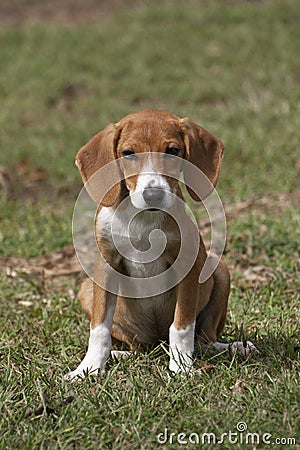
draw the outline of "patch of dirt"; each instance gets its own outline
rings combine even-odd
[[[10,27],[24,25],[34,25],[40,23],[54,24],[65,27],[70,27],[78,25],[102,23],[111,18],[113,14],[121,10],[130,9],[145,5],[157,5],[158,7],[163,3],[158,0],[125,0],[29,0],[19,1],[17,0],[4,0],[0,5],[0,26]],[[226,0],[226,4],[230,7],[232,4],[241,3],[264,3],[272,0]],[[196,7],[201,3],[205,3],[207,0],[185,0]],[[172,2],[167,2],[172,6]]]
[[[37,282],[37,285],[42,289],[48,281],[59,283],[59,278],[64,277],[81,275],[83,271],[77,259],[73,246],[69,245],[62,248],[62,249],[34,258],[23,258],[11,256],[0,256],[0,270],[2,270],[8,278],[17,278],[30,279],[34,277]]]
[[[238,217],[243,217],[250,213],[260,215],[260,214],[276,210],[278,214],[288,210],[292,208],[299,207],[300,201],[300,191],[297,190],[289,193],[279,193],[275,192],[264,196],[257,195],[247,200],[238,202],[225,206],[226,221],[233,220]],[[210,221],[204,221],[200,224],[202,229],[210,228]]]
[[[283,212],[295,207],[299,207],[300,201],[300,190],[295,191],[286,193],[276,193],[278,192],[271,193],[265,196],[256,196],[248,200],[241,202],[236,203],[225,208],[226,216],[228,220],[235,218],[238,213],[239,216],[244,213],[248,214],[251,210],[251,213],[260,214],[264,212],[268,212],[275,209],[277,213]]]
[[[76,198],[82,187],[82,184],[79,180],[63,187],[56,186],[50,183],[49,178],[49,174],[46,168],[41,166],[34,168],[30,160],[22,160],[10,168],[4,166],[0,166],[0,199],[9,200],[17,200],[32,203],[42,200],[47,199],[47,205],[51,207],[51,205],[55,206],[58,200],[71,201],[75,202]]]
[[[17,183],[14,184],[12,189],[6,197],[8,200],[16,200],[30,203],[31,204],[41,201],[47,201],[47,207],[55,209],[59,200],[62,200],[68,203],[73,202],[75,205],[76,198],[82,186],[80,182],[75,182],[65,187],[57,187],[46,181],[38,179],[34,179],[31,181],[25,181],[22,179],[18,179]]]
[[[34,25],[40,23],[54,24],[65,27],[70,27],[78,25],[102,23],[110,18],[115,13],[122,9],[129,9],[143,3],[141,0],[126,0],[126,2],[119,0],[112,0],[108,1],[102,0],[57,0],[25,1],[19,2],[15,1],[9,1],[1,2],[0,7],[0,26],[10,27],[24,25]]]
[[[12,188],[12,183],[11,176],[8,169],[6,167],[2,166],[0,166],[0,198],[8,198],[10,192]]]
[[[231,249],[231,242],[234,236],[227,236],[227,243],[225,253],[225,259],[227,252],[231,257],[226,259],[227,264],[232,275],[234,283],[242,290],[269,285],[272,281],[281,277],[286,280],[287,288],[283,293],[288,294],[300,291],[299,286],[295,285],[295,278],[299,279],[299,271],[297,270],[298,275],[283,273],[280,267],[273,268],[273,264],[269,266],[265,265],[265,258],[261,255],[255,258],[253,252],[252,246],[249,245],[246,253],[239,253]],[[275,192],[265,196],[256,196],[245,201],[238,202],[225,207],[226,218],[228,223],[237,219],[245,218],[249,215],[254,215],[260,217],[266,214],[272,214],[275,210],[277,217],[292,209],[299,209],[300,199],[300,190],[288,193],[277,193]],[[200,222],[201,234],[205,242],[210,242],[211,234],[211,225],[209,221]],[[291,255],[291,263],[296,267],[300,267],[300,260],[298,255]],[[248,238],[246,232],[244,238]]]
[[[58,94],[56,98],[49,99],[49,107],[54,108],[58,110],[63,111],[71,110],[74,104],[78,102],[80,99],[86,95],[88,91],[88,87],[80,84],[68,83],[70,84],[65,85]]]

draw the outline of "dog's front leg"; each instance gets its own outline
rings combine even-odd
[[[174,372],[187,372],[192,368],[193,362],[193,357],[195,334],[196,312],[196,308],[199,286],[197,277],[198,271],[193,268],[187,277],[180,283],[178,287],[176,308],[175,309],[174,320],[169,330],[170,358],[169,369]]]
[[[99,370],[104,371],[104,367],[110,353],[112,343],[111,340],[111,332],[116,302],[116,295],[109,292],[105,291],[94,282],[94,291],[93,306],[90,327],[90,334],[88,348],[86,355],[80,364],[76,369],[65,376],[66,379],[72,380],[81,378],[88,374],[97,374]]]

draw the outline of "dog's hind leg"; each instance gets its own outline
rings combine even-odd
[[[213,289],[208,303],[198,316],[196,329],[197,337],[201,345],[206,347],[211,346],[219,352],[230,351],[239,353],[244,356],[249,356],[258,352],[258,351],[252,342],[248,341],[244,343],[240,341],[233,342],[232,344],[218,342],[217,338],[223,331],[226,319],[229,292],[230,290],[230,275],[226,264],[221,260],[213,275],[214,281]]]
[[[226,319],[228,299],[230,287],[230,275],[225,263],[221,260],[213,275],[214,284],[209,301],[205,307],[200,313],[197,319],[196,329],[197,337],[201,343],[206,344],[215,343],[218,337],[223,331]]]

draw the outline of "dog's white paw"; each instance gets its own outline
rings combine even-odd
[[[237,352],[241,355],[247,357],[249,357],[253,355],[259,354],[259,351],[251,341],[246,341],[246,346],[245,343],[240,341],[235,341],[237,342],[233,342],[230,346],[233,353]]]
[[[64,379],[68,381],[74,382],[75,381],[79,381],[90,375],[98,375],[99,373],[104,374],[105,372],[104,368],[104,364],[101,365],[101,363],[100,359],[95,357],[93,359],[90,355],[86,355],[85,357],[80,364],[75,370],[68,373],[64,375]]]
[[[101,367],[95,367],[92,365],[88,366],[84,366],[84,367],[80,364],[77,369],[68,373],[64,375],[64,380],[74,382],[83,380],[86,377],[92,375],[96,376],[100,373],[103,375],[105,372],[105,370],[100,368]]]
[[[193,368],[193,359],[191,354],[187,354],[176,352],[173,351],[170,358],[169,365],[169,370],[174,373],[179,374],[186,374],[190,372]]]
[[[111,344],[111,339],[110,328],[104,323],[99,325],[93,329],[91,327],[90,332],[89,343],[87,352],[81,363],[79,365],[74,371],[67,373],[64,377],[66,380],[73,381],[83,380],[82,379],[89,375],[97,375],[101,372],[103,375],[105,365],[108,358],[110,354]]]
[[[238,353],[243,356],[248,357],[252,356],[253,355],[259,354],[259,351],[251,341],[246,341],[245,345],[244,342],[240,341],[236,341],[231,344],[217,342],[213,343],[213,347],[219,352],[227,352]]]
[[[125,351],[113,350],[111,352],[111,356],[113,360],[120,360],[124,358],[128,358],[128,357],[132,356],[133,352],[129,351]]]
[[[169,339],[170,343],[169,352],[170,359],[169,366],[169,370],[175,373],[188,373],[192,369],[193,363],[193,358],[192,356],[194,347],[195,322],[186,327],[185,329],[177,329],[173,323],[169,330]]]

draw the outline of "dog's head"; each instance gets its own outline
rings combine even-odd
[[[83,147],[79,151],[76,158],[76,164],[80,171],[83,180],[91,197],[104,206],[111,206],[118,201],[121,191],[121,184],[119,180],[123,178],[132,203],[137,209],[167,209],[173,205],[174,197],[179,191],[178,180],[182,169],[188,191],[192,198],[197,201],[201,200],[191,187],[190,178],[195,175],[183,161],[187,160],[203,172],[208,179],[210,183],[204,187],[202,198],[206,196],[217,183],[223,149],[221,141],[187,118],[181,119],[166,111],[145,110],[129,115],[120,120],[117,124],[110,124],[102,131],[96,135]],[[101,193],[101,179],[92,176],[99,170],[115,160],[119,163],[109,165],[106,177],[115,180],[108,192]]]

